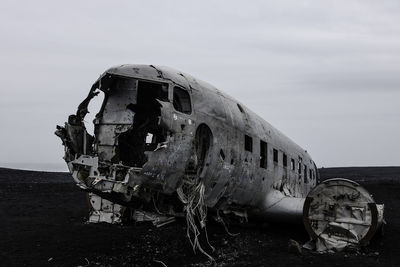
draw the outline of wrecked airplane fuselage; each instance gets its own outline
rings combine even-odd
[[[64,127],[58,126],[56,133],[62,140],[65,147],[65,160],[77,185],[90,193],[93,210],[91,221],[119,222],[125,207],[154,211],[167,215],[180,216],[198,216],[201,225],[205,224],[207,207],[219,214],[233,214],[245,219],[250,216],[279,221],[302,220],[304,202],[308,193],[316,186],[318,172],[315,164],[308,153],[268,123],[241,104],[212,86],[183,73],[166,68],[149,65],[122,65],[107,70],[93,85],[87,97],[79,106],[76,114],[70,116]],[[88,134],[84,122],[90,100],[100,93],[104,93],[103,103],[94,120],[94,134]]]

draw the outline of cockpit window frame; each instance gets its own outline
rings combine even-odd
[[[191,96],[190,92],[186,89],[180,86],[175,85],[174,87],[173,85],[172,96],[172,106],[173,106],[175,111],[183,114],[190,115],[193,113],[193,105]],[[190,112],[186,112],[179,110],[176,108],[174,100],[175,100],[175,90],[177,89],[181,90],[187,94],[189,100]]]

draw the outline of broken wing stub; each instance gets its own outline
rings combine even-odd
[[[315,250],[321,253],[342,251],[346,249],[357,249],[361,246],[366,246],[375,233],[384,222],[383,215],[384,205],[377,205],[371,195],[362,187],[357,183],[350,180],[339,178],[333,178],[325,181],[315,187],[308,195],[305,201],[303,209],[303,220],[305,227],[311,238],[315,243]]]

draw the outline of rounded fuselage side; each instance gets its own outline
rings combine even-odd
[[[233,205],[257,207],[261,210],[265,208],[266,198],[269,192],[276,191],[280,192],[283,197],[293,197],[300,198],[305,197],[310,190],[316,183],[316,171],[314,163],[308,153],[268,123],[241,104],[212,88],[198,87],[192,93],[194,108],[194,114],[197,124],[203,123],[209,125],[214,137],[214,142],[211,165],[205,178],[207,191],[207,202],[209,206],[217,205],[217,207]]]

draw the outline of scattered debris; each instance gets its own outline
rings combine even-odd
[[[167,267],[167,265],[163,262],[159,260],[153,260],[153,261],[158,263],[165,267]]]
[[[132,219],[138,222],[149,221],[151,221],[156,228],[161,227],[171,223],[175,222],[175,217],[170,216],[166,216],[160,215],[156,213],[143,211],[141,210],[135,210],[132,216]]]
[[[288,250],[289,252],[301,255],[302,253],[302,248],[300,244],[296,241],[292,239],[289,239],[288,244]]]
[[[121,223],[121,218],[125,207],[100,197],[92,193],[89,193],[88,196],[91,207],[91,210],[89,214],[89,223],[97,223],[104,222],[108,223],[115,224]]]

